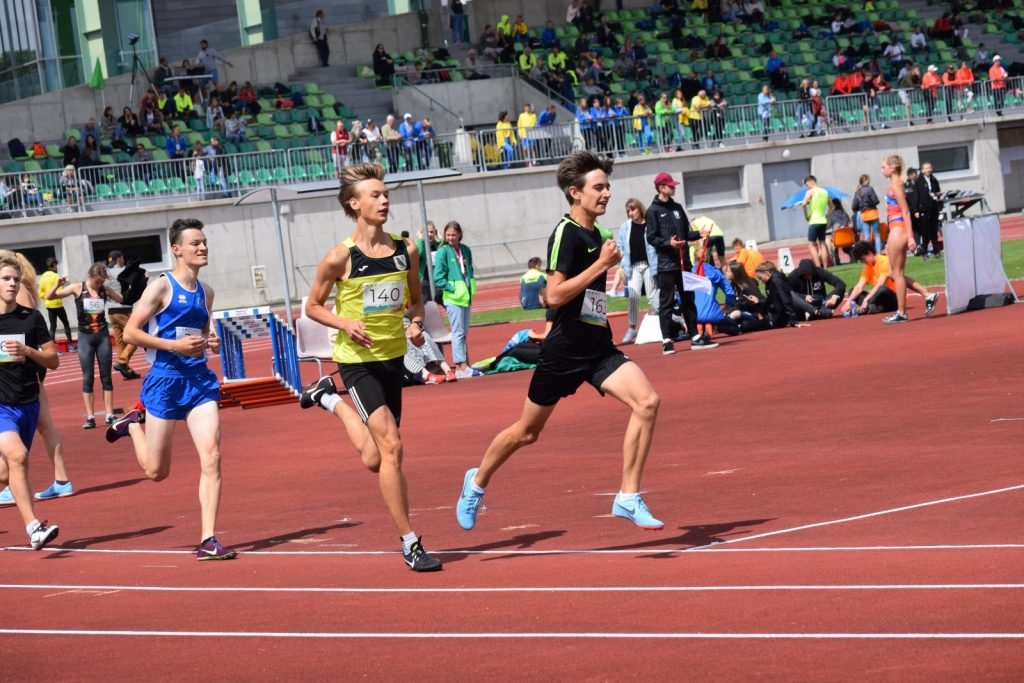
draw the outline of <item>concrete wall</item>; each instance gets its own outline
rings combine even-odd
[[[126,212],[60,216],[48,221],[0,221],[0,244],[11,247],[55,244],[64,271],[77,278],[88,270],[91,239],[163,231],[176,218],[191,214],[206,222],[212,261],[204,276],[215,290],[220,310],[283,300],[283,273],[287,271],[294,300],[306,294],[316,265],[327,250],[352,230],[333,197],[280,200],[288,207],[281,221],[290,265],[282,270],[269,202],[236,207],[227,201]],[[823,183],[852,191],[861,172],[870,174],[878,191],[884,187],[878,170],[882,156],[899,152],[910,165],[920,165],[919,146],[954,145],[973,139],[973,170],[955,176],[939,175],[943,188],[985,192],[993,212],[1005,210],[996,127],[978,128],[977,124],[955,124],[938,127],[917,127],[893,134],[870,133],[860,136],[698,152],[636,157],[617,161],[613,177],[613,200],[602,223],[615,228],[626,218],[622,206],[630,196],[649,202],[653,197],[652,178],[665,170],[684,180],[688,172],[741,167],[744,180],[741,199],[715,206],[689,207],[693,216],[702,213],[714,218],[724,229],[728,238],[767,240],[770,234],[761,164],[779,161],[785,148],[792,150],[790,160],[811,159],[811,170]],[[474,251],[480,276],[519,273],[530,256],[543,256],[548,235],[568,205],[555,185],[553,166],[465,176],[451,180],[426,182],[423,187],[427,217],[440,226],[456,218],[465,229],[465,241]],[[415,184],[392,188],[390,231],[409,230],[414,237],[421,226],[419,194]],[[252,289],[251,267],[266,265],[268,288],[262,292]]]

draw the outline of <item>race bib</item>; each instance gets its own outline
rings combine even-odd
[[[401,282],[368,282],[363,285],[363,315],[372,315],[401,312],[404,301],[404,288]]]
[[[585,291],[580,314],[580,320],[586,323],[601,326],[607,326],[607,296],[605,292],[589,289]]]
[[[202,330],[198,328],[184,327],[175,327],[175,339],[178,340],[188,336],[202,336]]]
[[[10,334],[8,335],[0,335],[0,363],[19,362],[24,362],[25,358],[13,356],[7,349],[7,342],[17,342],[21,344],[25,343],[25,334]]]
[[[83,311],[88,314],[101,314],[104,310],[104,300],[99,298],[83,298],[82,303]]]

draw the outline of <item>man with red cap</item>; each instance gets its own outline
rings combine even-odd
[[[657,285],[660,296],[658,311],[663,343],[663,354],[668,355],[675,353],[674,342],[680,332],[680,326],[673,318],[676,291],[680,292],[682,316],[693,350],[712,348],[719,345],[698,334],[694,293],[684,289],[682,272],[691,270],[688,242],[700,239],[702,235],[693,229],[683,207],[673,199],[678,183],[669,173],[663,172],[655,176],[654,183],[657,193],[647,212],[646,241],[653,246],[658,255],[657,272]]]

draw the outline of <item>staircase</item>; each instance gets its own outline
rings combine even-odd
[[[314,82],[325,92],[334,96],[339,104],[343,104],[355,113],[364,123],[367,118],[372,118],[378,126],[383,124],[387,115],[395,113],[390,89],[379,89],[374,86],[374,79],[359,78],[356,65],[332,65],[328,67],[313,67],[298,69],[289,79],[289,83],[301,83]],[[334,121],[325,121],[324,125],[329,130],[333,129]],[[352,121],[345,121],[349,126]]]

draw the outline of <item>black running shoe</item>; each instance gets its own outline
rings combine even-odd
[[[404,560],[408,567],[416,572],[428,572],[437,571],[442,569],[442,565],[441,561],[431,556],[423,547],[419,537],[416,542],[412,545],[409,553],[403,553]]]
[[[925,299],[925,316],[930,317],[933,313],[936,307],[937,302],[939,297],[938,293],[930,293]]]
[[[299,402],[302,409],[307,409],[320,404],[320,399],[325,394],[338,392],[331,376],[329,375],[320,378],[318,381],[305,387],[299,399]]]
[[[134,423],[144,423],[145,419],[145,415],[144,411],[136,410],[131,410],[122,417],[111,422],[107,428],[105,437],[107,441],[112,443],[120,438],[128,435],[129,431],[130,425]]]

